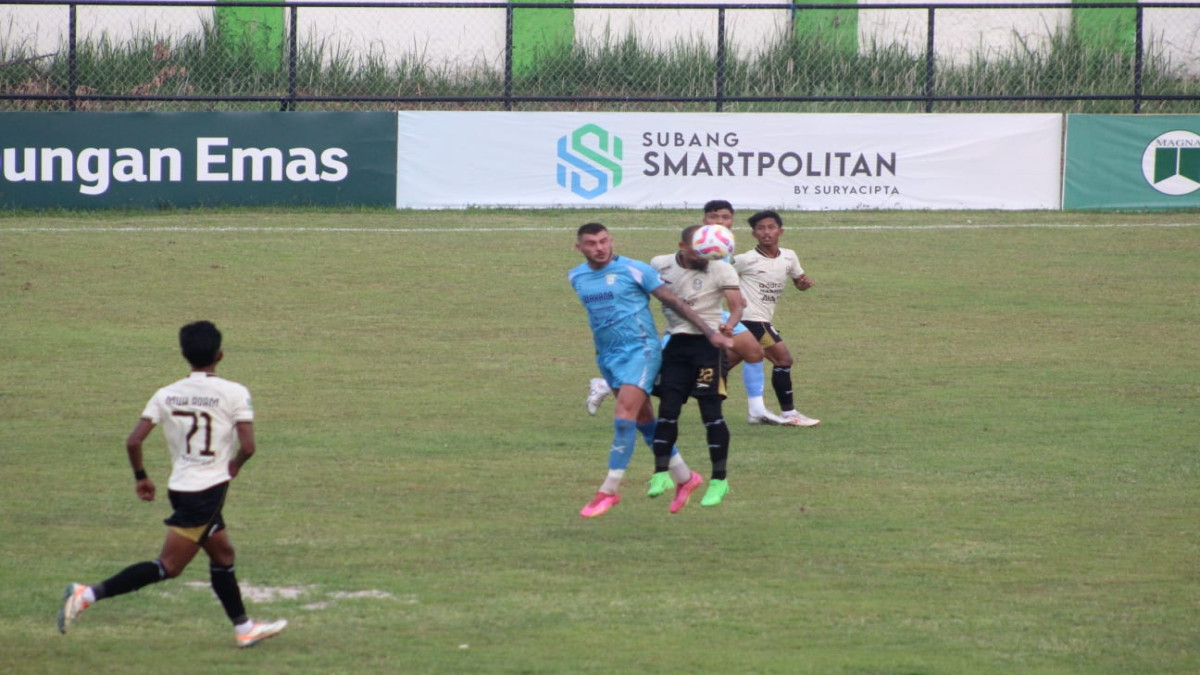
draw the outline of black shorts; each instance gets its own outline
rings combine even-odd
[[[719,396],[725,398],[727,394],[724,376],[724,350],[713,346],[705,336],[689,334],[672,334],[663,351],[662,364],[653,394],[661,398],[665,392],[675,392],[686,397]]]
[[[224,501],[230,482],[224,482],[199,492],[184,492],[168,490],[168,494],[173,510],[172,515],[164,521],[168,528],[198,544],[203,544],[209,536],[225,528],[222,512]]]
[[[781,335],[770,322],[741,320],[741,324],[754,335],[758,342],[762,347],[767,348],[784,341]]]

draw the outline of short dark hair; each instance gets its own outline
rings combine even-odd
[[[179,340],[182,353],[185,359],[195,368],[203,368],[214,364],[221,349],[222,337],[221,333],[212,322],[201,320],[183,326],[179,332]]]
[[[577,240],[581,238],[582,236],[590,234],[598,234],[607,231],[607,227],[598,222],[589,222],[580,226],[577,231]]]
[[[682,230],[680,243],[691,243],[694,233],[703,225],[689,225]]]
[[[759,222],[765,219],[770,218],[774,219],[782,229],[783,224],[783,220],[777,212],[773,210],[763,210],[758,212],[757,212],[748,218],[748,222],[752,230],[754,229]]]
[[[724,209],[728,210],[732,213],[734,212],[734,208],[730,202],[725,200],[711,200],[704,205],[703,210],[704,214],[715,212]]]

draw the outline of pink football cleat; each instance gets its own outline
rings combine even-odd
[[[682,510],[686,506],[691,495],[704,482],[701,475],[693,471],[690,477],[686,482],[677,485],[675,496],[671,503],[669,511],[672,515]]]
[[[620,497],[619,493],[610,494],[598,491],[593,499],[581,510],[580,515],[586,518],[601,516],[615,506],[620,503]]]

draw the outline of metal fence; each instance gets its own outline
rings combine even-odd
[[[861,4],[734,3],[406,2],[217,2],[213,0],[0,0],[0,110],[377,110],[381,109],[882,112],[989,112],[1200,113],[1200,54],[1192,53],[1200,27],[1200,4],[1193,2],[1149,3]]]

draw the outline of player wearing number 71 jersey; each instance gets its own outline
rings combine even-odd
[[[68,583],[58,617],[58,629],[64,634],[83,611],[99,600],[122,595],[179,575],[202,548],[210,559],[211,586],[235,629],[235,644],[246,648],[280,633],[288,624],[284,620],[268,623],[253,622],[247,617],[234,571],[235,553],[225,527],[222,511],[229,484],[254,453],[253,412],[249,391],[242,385],[216,376],[215,369],[222,356],[220,331],[211,322],[201,321],[185,325],[178,334],[182,353],[193,369],[189,376],[159,390],[151,399],[125,445],[134,474],[136,495],[144,501],[154,501],[156,488],[144,469],[142,445],[155,426],[162,426],[173,464],[167,490],[173,514],[164,521],[168,529],[159,558],[134,564],[96,586]]]

